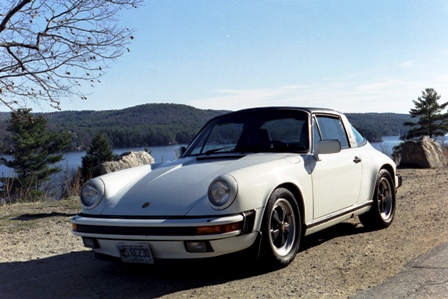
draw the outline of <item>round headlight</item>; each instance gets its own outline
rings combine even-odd
[[[209,199],[211,204],[213,208],[218,209],[224,209],[231,205],[236,196],[237,190],[237,184],[234,178],[229,175],[225,175],[227,176],[220,177],[216,179],[210,184],[208,192]]]
[[[230,197],[230,188],[226,182],[221,180],[216,180],[210,187],[209,194],[213,204],[217,206],[221,206],[227,203]]]
[[[91,209],[97,206],[101,200],[104,194],[104,183],[100,180],[96,180],[94,181],[90,181],[84,185],[81,191],[81,202],[83,206],[87,209]]]

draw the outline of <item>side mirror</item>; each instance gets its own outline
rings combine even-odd
[[[177,158],[181,157],[185,152],[186,151],[186,147],[183,146],[178,148],[177,147],[174,151],[176,159]]]
[[[315,149],[315,157],[319,162],[319,155],[322,154],[332,154],[337,153],[341,151],[341,145],[339,140],[321,140],[323,141],[319,141],[317,145],[317,149]]]
[[[341,151],[341,145],[339,140],[321,140],[323,141],[319,141],[318,144],[317,151],[318,149],[318,154],[330,154],[337,153]]]

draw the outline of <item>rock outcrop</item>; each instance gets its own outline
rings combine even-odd
[[[408,141],[402,144],[401,153],[401,159],[400,166],[405,167],[432,168],[436,168],[443,167],[447,165],[447,161],[444,155],[440,144],[427,136],[425,136],[420,140],[412,141]]]
[[[114,161],[104,162],[98,166],[95,170],[95,176],[101,175],[121,170],[133,167],[154,163],[153,157],[148,153],[144,151],[138,152],[126,152],[122,154],[116,159]]]

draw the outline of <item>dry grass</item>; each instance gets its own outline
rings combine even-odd
[[[64,200],[79,195],[82,187],[80,173],[79,169],[70,169],[68,165],[60,173],[56,174],[48,181],[42,183],[42,184],[37,191],[34,186],[22,184],[19,179],[16,178],[14,172],[6,176],[2,173],[0,176],[0,205],[22,202],[40,202],[44,200]]]
[[[68,199],[57,201],[50,200],[27,203],[17,203],[0,206],[0,233],[14,233],[20,231],[29,229],[35,225],[42,218],[73,215],[79,213],[81,206],[78,197],[72,197]]]

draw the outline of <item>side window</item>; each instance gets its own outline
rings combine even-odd
[[[343,125],[341,119],[336,117],[322,116],[317,116],[317,120],[319,127],[322,140],[335,139],[339,140],[341,144],[341,149],[349,148],[349,144],[345,130]]]
[[[357,131],[355,127],[351,126],[351,129],[355,138],[356,142],[356,143],[358,147],[366,144],[367,142],[367,140]]]

